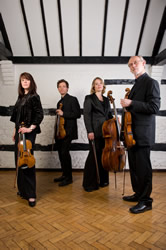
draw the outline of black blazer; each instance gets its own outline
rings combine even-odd
[[[77,119],[81,117],[80,106],[78,101],[76,97],[72,96],[67,93],[57,104],[57,108],[59,108],[59,104],[62,103],[63,105],[62,107],[63,115],[65,122],[64,126],[66,133],[66,135],[70,137],[73,141],[73,139],[78,139],[78,132],[77,123]]]
[[[36,125],[36,127],[34,131],[37,133],[41,133],[40,126],[39,126],[43,119],[44,115],[43,116],[43,111],[39,95],[37,94],[26,94],[21,100],[19,97],[14,107],[10,121],[14,122],[16,125],[17,130],[21,122],[24,122],[26,126],[27,127],[28,127],[33,124],[34,125]]]
[[[134,139],[136,140],[136,144],[140,146],[151,146],[155,141],[155,115],[159,111],[160,105],[160,91],[158,82],[147,75],[147,73],[145,73],[139,77],[131,90],[129,97],[132,101],[132,105],[127,109],[131,112],[132,118],[132,128]]]
[[[84,117],[84,121],[87,132],[88,133],[93,132],[95,135],[95,137],[102,137],[102,126],[104,122],[105,121],[112,118],[112,115],[110,105],[108,98],[107,98],[103,96],[104,103],[103,104],[101,103],[96,95],[97,94],[86,95],[84,102],[84,113],[83,111]]]

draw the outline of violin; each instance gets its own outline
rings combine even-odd
[[[59,139],[63,139],[66,135],[66,130],[65,132],[64,126],[65,122],[64,117],[61,116],[57,114],[57,118],[55,124],[55,138]],[[63,104],[61,102],[59,105],[59,109],[63,110],[62,109]]]
[[[115,105],[114,99],[112,96],[112,91],[108,91],[107,96],[113,105],[115,117],[104,122],[102,128],[103,137],[105,138],[105,146],[102,153],[102,162],[103,168],[107,170],[108,171],[114,171],[115,173],[118,171],[122,171],[125,165],[125,149],[120,140],[120,126]]]
[[[32,144],[30,140],[26,140],[25,135],[20,133],[20,139],[18,143],[18,167],[20,167],[24,165],[25,165],[29,168],[32,168],[35,164],[35,159],[33,155],[31,154]],[[22,123],[21,125],[23,128],[24,124],[24,123]]]
[[[124,144],[126,148],[130,148],[136,144],[136,142],[133,137],[132,128],[132,117],[130,112],[125,109],[127,108],[123,108],[122,123],[121,137],[124,142]],[[128,88],[126,88],[125,91],[126,91],[125,98],[127,99],[130,93],[130,89]]]

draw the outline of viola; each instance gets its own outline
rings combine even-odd
[[[28,168],[32,168],[35,164],[35,159],[33,155],[31,154],[32,144],[30,140],[26,140],[25,135],[20,133],[20,139],[18,143],[18,167],[20,167],[24,165],[26,165]],[[24,126],[23,124],[20,126]]]
[[[123,108],[122,120],[122,124],[121,137],[124,142],[124,144],[126,148],[130,148],[136,144],[136,142],[133,137],[132,128],[132,117],[130,112],[125,109],[127,108]],[[125,98],[129,98],[128,97],[130,93],[130,89],[128,88],[126,88],[125,91],[126,91]]]
[[[125,165],[125,149],[120,140],[120,126],[115,105],[114,99],[112,96],[112,91],[108,91],[108,92],[107,96],[113,105],[113,106],[115,117],[104,122],[102,128],[103,137],[105,138],[105,146],[102,153],[102,162],[103,168],[107,170],[108,171],[114,171],[115,173],[118,171],[122,171]]]
[[[57,114],[55,125],[55,138],[59,139],[63,139],[66,135],[66,130],[65,132],[64,126],[65,122],[64,117],[61,116]],[[59,109],[63,110],[62,109],[63,104],[61,102],[59,105]]]

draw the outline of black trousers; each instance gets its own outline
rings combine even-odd
[[[24,166],[18,168],[17,179],[17,184],[18,190],[21,196],[26,199],[32,198],[36,198],[36,173],[35,166],[34,166],[31,168],[24,168]],[[35,143],[36,135],[35,131],[30,132],[32,133],[25,133],[26,140],[30,140],[32,144],[32,148],[31,153],[33,154],[34,145]],[[15,162],[17,165],[18,149],[18,133],[16,133],[15,148]]]
[[[133,190],[138,198],[139,201],[153,201],[150,197],[152,190],[152,168],[150,158],[150,147],[147,147],[135,146],[128,150],[128,154],[130,173],[131,181]]]
[[[92,147],[92,143],[93,142],[89,141],[90,150],[87,158],[85,164],[83,179],[83,186],[85,189],[89,189],[93,190],[98,189],[99,185],[97,181],[97,175],[96,166],[93,149]],[[102,151],[104,147],[105,143],[104,139],[102,138],[95,138],[94,142],[95,142],[96,153],[97,157],[98,166],[100,183],[101,185],[104,183],[109,183],[109,173],[103,168],[101,160],[102,155]]]
[[[68,136],[67,136],[63,139],[56,140],[57,150],[58,148],[59,159],[60,161],[63,174],[61,175],[65,176],[65,178],[70,180],[71,178],[72,180],[72,163],[70,153],[70,147],[72,139]]]

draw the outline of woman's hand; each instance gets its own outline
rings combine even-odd
[[[94,140],[94,133],[92,132],[90,133],[88,133],[88,139],[90,140]]]
[[[30,128],[23,127],[19,129],[18,132],[19,133],[23,134],[26,133],[31,133],[32,131],[32,129]]]

